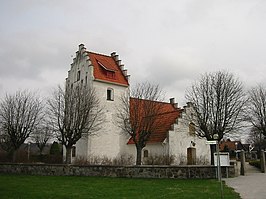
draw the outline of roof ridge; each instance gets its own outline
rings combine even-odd
[[[111,55],[107,55],[103,54],[90,51],[87,51],[85,52],[90,53],[103,56],[111,58],[113,57]]]
[[[130,97],[130,98],[138,100],[148,101],[152,102],[161,103],[168,104],[172,104],[168,102],[158,101],[154,100],[144,99],[134,97]]]
[[[147,99],[141,99],[134,97],[130,97],[131,99],[140,100],[153,102],[158,103],[172,105],[175,109],[179,110],[183,110],[182,109],[181,107],[176,107],[172,104],[168,102],[160,101],[151,100]]]

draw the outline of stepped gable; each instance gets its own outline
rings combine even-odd
[[[172,125],[176,123],[177,119],[181,116],[182,110],[182,109],[175,107],[175,105],[170,103],[162,102],[155,102],[154,100],[154,103],[156,103],[160,104],[161,107],[159,113],[158,113],[156,121],[155,120],[156,129],[151,135],[147,143],[162,143],[167,137],[167,135],[168,131],[172,129]],[[134,107],[133,107],[137,100],[141,100],[143,99],[130,98],[130,102],[131,110],[134,110]],[[130,138],[128,142],[128,144],[134,144],[134,142],[132,138]]]
[[[92,52],[87,52],[94,69],[93,75],[94,75],[95,80],[98,80],[127,86],[129,85],[127,77],[122,70],[120,64],[119,66],[119,62],[116,62],[114,58],[111,56],[104,55]]]

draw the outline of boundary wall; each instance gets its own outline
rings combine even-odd
[[[212,179],[217,178],[216,173],[216,168],[218,167],[206,165],[201,166],[197,165],[173,166],[149,166],[145,165],[139,166],[114,166],[100,165],[80,166],[76,165],[48,164],[12,164],[2,163],[0,166],[0,173],[5,174],[14,174],[37,175],[60,176],[91,176],[112,177],[135,178],[165,178],[188,179]],[[235,166],[230,166],[228,167],[222,167],[222,177],[235,177]]]

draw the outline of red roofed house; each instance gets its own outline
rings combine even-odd
[[[120,97],[129,92],[129,75],[116,54],[112,52],[111,56],[88,52],[82,43],[77,51],[66,80],[66,86],[71,88],[76,86],[75,84],[83,85],[84,84],[91,86],[96,90],[101,103],[104,108],[105,117],[103,126],[96,135],[92,135],[87,138],[83,138],[78,141],[75,147],[76,157],[80,157],[86,159],[95,157],[100,158],[107,158],[111,159],[118,158],[124,155],[136,157],[136,151],[133,140],[127,134],[122,132],[122,130],[117,124],[117,113],[118,109],[121,104]],[[163,155],[175,157],[174,164],[186,163],[187,152],[187,148],[193,146],[196,150],[197,158],[204,162],[208,162],[210,157],[209,146],[205,144],[205,139],[200,139],[195,135],[193,123],[189,120],[187,116],[191,116],[193,109],[189,104],[184,109],[178,108],[172,98],[169,103],[163,102],[153,102],[160,104],[162,107],[156,122],[156,129],[151,136],[146,146],[143,150],[143,155],[145,159],[151,155]],[[130,107],[134,106],[134,102],[140,99],[130,98]]]

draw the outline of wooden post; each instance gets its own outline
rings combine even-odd
[[[245,153],[243,149],[240,154],[241,167],[240,170],[240,175],[245,175]]]
[[[261,150],[260,158],[261,166],[261,172],[264,173],[265,173],[265,154],[264,150]]]

